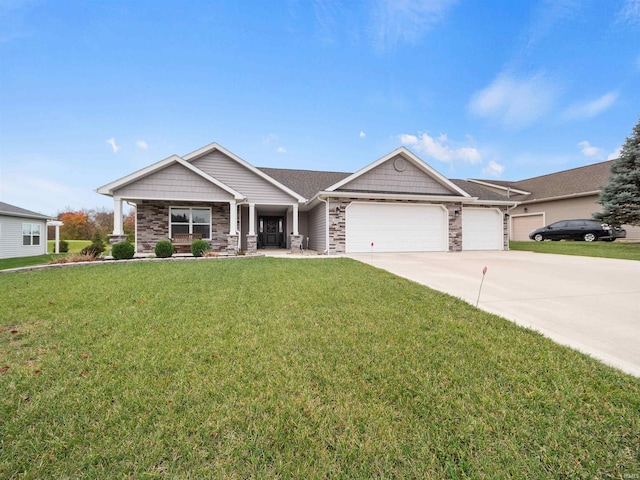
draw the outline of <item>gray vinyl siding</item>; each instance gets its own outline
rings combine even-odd
[[[247,202],[261,204],[289,204],[295,200],[293,197],[232,159],[218,151],[216,151],[205,155],[193,161],[192,164],[213,177],[246,196]]]
[[[320,253],[324,252],[327,248],[326,241],[327,235],[326,216],[326,204],[322,203],[308,212],[308,225],[309,249],[314,250]]]
[[[0,215],[0,258],[13,258],[43,255],[47,253],[47,234],[46,221],[35,219]],[[22,243],[22,227],[23,223],[36,224],[40,225],[40,245],[32,246],[24,246]]]
[[[394,157],[339,188],[339,190],[350,191],[400,193],[421,194],[444,195],[459,194],[448,189],[442,185],[436,180],[418,168],[411,162],[405,160],[405,169],[402,171],[397,171],[394,167],[394,160],[399,157]]]
[[[233,195],[179,164],[173,164],[163,169],[115,191],[113,195],[128,198],[156,200],[168,199],[202,201],[228,201],[233,199]]]

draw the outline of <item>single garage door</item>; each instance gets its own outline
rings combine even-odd
[[[529,241],[529,233],[544,226],[543,215],[541,214],[534,214],[532,215],[521,216],[515,217],[516,216],[511,217],[512,225],[511,240],[518,241]]]
[[[462,250],[504,250],[503,237],[503,215],[499,210],[486,208],[487,209],[462,208]]]
[[[371,243],[375,252],[448,251],[448,226],[446,210],[442,207],[435,205],[376,203],[352,203],[346,209],[346,249],[347,253],[368,252],[372,250]]]

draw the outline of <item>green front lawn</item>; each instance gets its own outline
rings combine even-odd
[[[541,253],[572,255],[582,256],[612,258],[632,260],[640,260],[640,243],[620,242],[621,241],[609,242],[604,242],[600,241],[594,242],[568,241],[520,242],[510,241],[510,250],[530,251]]]
[[[346,259],[252,259],[114,264],[0,275],[4,307],[0,328],[0,478],[120,477],[213,478],[615,478],[640,474],[640,380],[456,299],[363,264]]]
[[[69,253],[79,253],[85,247],[91,244],[91,240],[67,240],[69,247]],[[48,240],[47,245],[48,252],[55,252],[55,240]]]
[[[60,253],[62,254],[52,254],[27,257],[21,257],[5,259],[0,259],[0,270],[3,270],[38,265],[44,265],[49,263],[54,259],[68,254]],[[85,247],[91,244],[91,241],[85,240],[69,240],[69,253],[79,253]],[[50,240],[47,243],[48,252],[54,252],[55,248],[55,242]]]
[[[40,256],[25,257],[21,257],[4,259],[0,259],[0,270],[24,267],[37,265],[41,265],[48,264],[53,259],[59,255],[38,255]]]

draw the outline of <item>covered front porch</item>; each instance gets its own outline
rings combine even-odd
[[[228,254],[235,254],[239,252],[254,253],[264,248],[300,250],[303,236],[299,232],[300,215],[297,203],[286,205],[268,205],[231,201],[212,201],[141,200],[137,199],[114,198],[114,230],[110,238],[111,244],[126,240],[123,229],[123,206],[125,202],[135,207],[135,247],[138,254],[154,254],[156,243],[162,240],[172,239],[176,234],[196,234],[209,243],[213,252],[224,252]]]

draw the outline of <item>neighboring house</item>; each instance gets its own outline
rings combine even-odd
[[[480,185],[465,181],[447,179],[403,146],[354,173],[326,172],[255,167],[214,142],[185,156],[174,155],[97,189],[98,193],[114,198],[114,231],[111,242],[124,240],[122,225],[122,202],[136,204],[136,251],[150,254],[159,240],[170,238],[176,233],[199,233],[217,250],[254,252],[259,248],[309,249],[328,254],[364,252],[503,250],[508,248],[507,209],[517,203]]]
[[[609,182],[612,160],[514,182],[490,180],[468,180],[518,202],[517,206],[509,210],[510,220],[510,239],[519,241],[530,240],[528,236],[531,231],[554,222],[567,219],[592,218],[592,214],[601,211],[601,205],[597,203],[601,187]],[[640,241],[640,228],[624,225],[627,232],[627,240]]]
[[[51,217],[47,216],[11,205],[6,203],[0,202],[0,259],[43,255],[47,253],[47,222]]]

